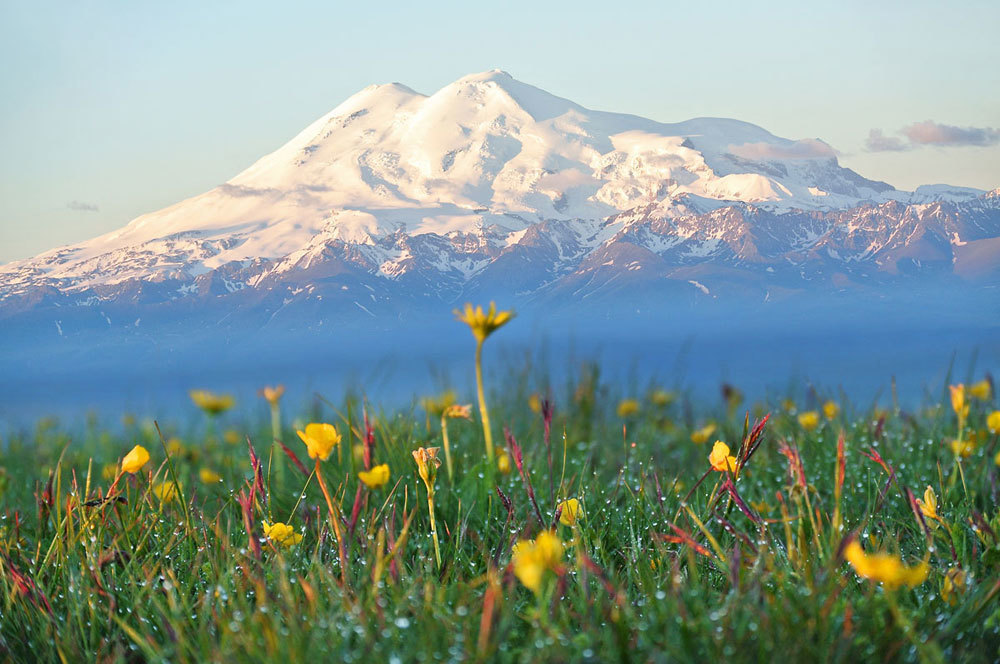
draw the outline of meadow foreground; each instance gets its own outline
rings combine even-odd
[[[864,408],[813,390],[771,403],[748,404],[728,385],[718,403],[693,403],[687,395],[652,385],[622,398],[587,368],[565,386],[535,385],[526,375],[475,395],[439,394],[394,413],[353,397],[334,404],[320,397],[297,413],[282,403],[282,389],[267,387],[257,405],[232,410],[233,398],[197,391],[191,397],[204,413],[169,422],[125,420],[71,432],[41,421],[32,433],[14,434],[0,446],[0,659],[11,661],[704,661],[709,657],[731,661],[995,661],[1000,655],[1000,512],[997,507],[1000,418],[990,380],[955,387],[914,412],[889,404]]]

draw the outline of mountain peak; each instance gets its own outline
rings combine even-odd
[[[480,104],[488,101],[491,95],[502,96],[528,115],[535,121],[543,121],[557,117],[571,111],[583,111],[583,108],[571,101],[552,94],[540,88],[520,81],[504,70],[495,69],[466,75],[446,86],[431,97],[449,99],[458,96]]]
[[[509,72],[495,67],[494,69],[468,74],[460,78],[455,82],[465,82],[512,81],[516,80]]]
[[[398,106],[403,102],[416,98],[426,97],[406,85],[396,82],[389,83],[369,85],[348,98],[323,117],[326,118],[349,114],[365,108],[380,105]]]
[[[466,75],[427,96],[399,83],[368,86],[356,93],[280,147],[222,185],[203,194],[136,219],[121,230],[58,251],[58,260],[25,261],[49,277],[72,279],[78,284],[107,283],[114,263],[117,279],[181,273],[195,276],[227,265],[257,260],[273,261],[323,249],[334,241],[360,246],[402,232],[413,237],[509,237],[547,220],[586,227],[628,211],[655,207],[665,216],[681,216],[736,204],[766,206],[771,210],[851,208],[861,201],[884,200],[887,187],[838,166],[830,148],[819,141],[790,141],[737,119],[703,118],[668,124],[631,115],[594,111],[519,80],[506,71],[495,69]]]

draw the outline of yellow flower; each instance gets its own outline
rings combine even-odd
[[[437,454],[440,448],[436,447],[426,448],[420,447],[412,452],[414,458],[418,467],[418,472],[430,491],[437,470],[441,464],[441,460],[437,458]]]
[[[298,430],[297,434],[307,446],[308,457],[319,460],[324,460],[328,459],[334,447],[341,442],[341,436],[333,425],[326,423],[310,423],[305,426],[305,431]]]
[[[542,409],[542,401],[538,393],[533,393],[529,398],[528,403],[531,410],[536,414],[540,414]]]
[[[1000,452],[998,452],[994,458],[994,462],[996,466],[1000,467]]]
[[[463,311],[453,310],[456,318],[470,327],[477,341],[481,343],[496,330],[511,320],[515,315],[513,311],[497,311],[495,303],[491,302],[485,314],[481,306],[473,307],[472,303],[466,303]]]
[[[982,401],[988,401],[991,397],[992,388],[990,383],[987,379],[983,379],[969,386],[968,391],[971,396]]]
[[[672,392],[661,389],[656,389],[650,396],[650,400],[653,405],[660,407],[665,407],[675,400],[676,395]]]
[[[234,429],[229,429],[224,432],[223,437],[224,440],[227,444],[234,445],[239,443],[241,438],[240,432]]]
[[[942,586],[941,596],[949,605],[954,606],[957,604],[959,596],[965,593],[966,587],[966,576],[961,567],[954,567],[946,573]]]
[[[435,512],[434,501],[435,489],[434,485],[436,473],[442,462],[437,457],[439,447],[428,448],[421,447],[411,451],[418,468],[418,472],[425,485],[427,493],[428,510],[430,519],[430,528],[433,541],[436,561],[439,570],[441,566],[441,560],[439,542],[435,521]]]
[[[168,503],[174,500],[179,495],[179,487],[174,481],[166,481],[155,484],[152,488],[152,491],[162,503]]]
[[[540,589],[545,568],[534,551],[534,544],[530,541],[523,541],[515,545],[512,562],[515,574],[524,586],[537,593]]]
[[[272,407],[277,405],[279,401],[285,392],[285,387],[280,384],[274,387],[266,386],[260,390],[260,394]]]
[[[456,395],[454,391],[448,390],[435,397],[426,397],[421,400],[421,404],[427,413],[436,417],[440,417],[445,411],[449,407],[455,403],[456,399]]]
[[[559,537],[550,531],[546,530],[541,532],[535,539],[535,548],[545,566],[550,569],[554,569],[561,561],[563,553],[563,546]]]
[[[578,520],[583,514],[579,499],[572,498],[560,502],[558,506],[562,510],[560,516],[560,522],[564,525],[572,527],[575,526]]]
[[[147,450],[140,445],[136,445],[122,460],[122,471],[133,474],[139,471],[149,460],[150,456]]]
[[[796,405],[793,399],[787,398],[782,401],[781,405],[784,410],[790,412],[796,410]]]
[[[455,419],[460,418],[467,419],[471,419],[471,404],[463,405],[454,404],[447,407],[441,416],[448,419]]]
[[[183,455],[184,451],[184,445],[180,438],[172,437],[167,442],[166,449],[169,456],[174,457]]]
[[[235,403],[235,399],[230,395],[218,395],[206,390],[191,390],[188,395],[196,405],[210,415],[214,416],[232,408]]]
[[[996,434],[1000,433],[1000,410],[989,413],[987,417],[987,427],[991,433]]]
[[[210,485],[219,483],[222,479],[220,475],[212,469],[204,467],[199,470],[199,477],[202,482]]]
[[[832,420],[836,418],[840,411],[840,407],[834,400],[829,400],[824,403],[822,408],[825,418],[829,420]]]
[[[105,464],[102,468],[102,478],[107,481],[113,480],[117,475],[118,468],[117,464]]]
[[[928,485],[923,495],[923,499],[916,499],[917,504],[925,518],[932,521],[931,525],[937,526],[935,522],[940,520],[937,510],[937,499],[932,487]]]
[[[709,423],[691,433],[691,442],[698,444],[705,444],[715,432],[717,426],[713,423]]]
[[[815,411],[807,411],[798,415],[798,422],[801,427],[806,430],[809,431],[816,429],[819,423],[819,414]]]
[[[533,540],[521,540],[513,548],[512,562],[515,574],[522,584],[534,592],[538,593],[541,587],[541,582],[545,571],[558,569],[563,553],[563,546],[561,540],[555,535],[549,531],[543,531]]]
[[[845,549],[844,556],[860,577],[873,581],[881,583],[888,588],[894,588],[904,585],[914,587],[920,584],[926,579],[928,572],[928,566],[925,561],[913,567],[905,567],[899,557],[886,553],[866,554],[861,546],[856,540],[852,540]]]
[[[974,445],[970,440],[953,439],[950,444],[953,454],[957,457],[967,458],[974,452]]]
[[[270,540],[284,547],[289,548],[296,545],[303,539],[303,535],[297,532],[290,526],[280,522],[270,524],[263,522],[263,528],[265,536]]]
[[[620,402],[617,408],[617,415],[622,418],[630,417],[636,415],[640,409],[640,403],[635,399],[625,399]]]
[[[497,448],[497,468],[500,473],[506,475],[511,472],[511,459],[510,457],[503,448]]]
[[[722,386],[722,395],[726,402],[728,409],[732,411],[742,403],[744,397],[742,392],[737,388],[727,383]]]
[[[727,444],[721,441],[716,441],[709,456],[709,460],[713,470],[724,472],[736,472],[736,458],[730,454],[730,449]]]
[[[364,484],[370,489],[375,489],[384,485],[389,481],[390,475],[390,470],[388,464],[382,464],[373,467],[371,470],[359,472],[359,477]]]
[[[952,407],[960,421],[964,421],[969,412],[969,405],[967,402],[966,389],[963,384],[949,386]]]

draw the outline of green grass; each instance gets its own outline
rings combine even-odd
[[[541,416],[530,409],[526,380],[506,379],[489,394],[496,442],[506,425],[524,450],[524,466],[546,524],[540,524],[515,464],[506,476],[486,467],[479,416],[449,423],[456,478],[439,469],[435,502],[443,565],[435,565],[425,490],[411,454],[416,447],[440,445],[439,425],[417,406],[397,412],[369,411],[374,438],[373,460],[392,469],[388,486],[358,493],[361,458],[355,452],[364,434],[361,402],[316,402],[307,413],[284,404],[283,442],[309,467],[307,478],[273,444],[266,402],[209,421],[192,409],[182,420],[158,422],[164,441],[150,421],[67,431],[48,421],[0,446],[0,661],[47,661],[499,661],[996,661],[1000,656],[1000,527],[997,437],[986,431],[986,418],[996,402],[973,401],[967,429],[979,436],[972,455],[957,462],[950,446],[958,424],[947,400],[915,411],[856,409],[840,399],[841,413],[808,433],[782,404],[694,404],[682,393],[668,405],[653,405],[646,389],[618,396],[589,370],[555,393],[549,466]],[[558,500],[579,497],[585,514],[575,527],[555,526],[566,548],[560,565],[546,572],[537,594],[522,585],[511,567],[511,544],[551,526]],[[347,569],[342,569],[326,503],[292,422],[333,422],[344,437],[322,473],[342,511]],[[856,531],[866,551],[897,553],[908,566],[928,561],[929,575],[915,588],[890,589],[859,577],[840,555],[845,537]],[[706,472],[713,439],[725,440],[736,453],[756,418],[770,412],[759,447],[734,484],[746,510],[720,491],[724,473]],[[102,501],[113,481],[102,474],[138,443],[153,456],[142,472],[118,479],[114,501]],[[943,523],[926,534],[907,497],[907,487],[919,498],[929,484],[936,493]],[[254,482],[246,437],[262,460],[265,490],[249,508],[250,536],[236,495]],[[262,521],[290,523],[304,538],[288,550],[263,539]],[[843,431],[845,471],[840,530],[835,527],[838,435]],[[794,486],[782,443],[800,451],[807,489]],[[160,503],[150,486],[176,477],[184,499]],[[946,573],[958,567],[966,577],[965,591],[941,598]],[[719,426],[707,444],[692,444],[689,434],[710,419]],[[622,420],[615,412],[621,396],[639,400],[639,413]],[[818,409],[827,396],[799,395],[799,409]],[[205,485],[198,476],[203,467],[220,473],[222,481]],[[861,454],[874,446],[895,475]],[[513,503],[509,515],[490,478]],[[359,511],[352,534],[347,532],[356,505]],[[458,401],[475,404],[474,394],[462,394]]]

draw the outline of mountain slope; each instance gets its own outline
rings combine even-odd
[[[0,316],[50,306],[224,301],[265,308],[267,320],[300,299],[319,298],[371,316],[429,299],[446,302],[472,296],[587,299],[606,293],[679,292],[701,298],[732,291],[762,299],[819,286],[878,285],[921,273],[992,283],[997,277],[1000,197],[965,188],[935,185],[904,193],[839,166],[833,149],[818,140],[790,141],[738,120],[701,118],[669,125],[629,115],[593,111],[516,80],[503,71],[466,76],[427,97],[397,83],[367,87],[315,122],[286,144],[218,188],[137,219],[116,232],[0,267]]]

